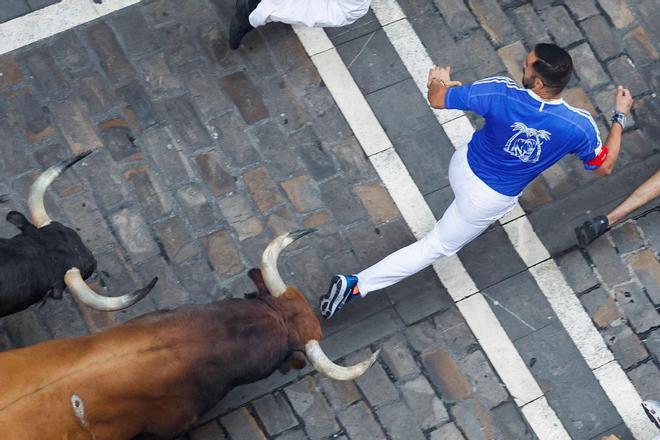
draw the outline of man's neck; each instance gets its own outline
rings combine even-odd
[[[556,94],[549,91],[546,88],[542,87],[537,89],[532,89],[533,92],[540,98],[545,101],[555,101],[561,98],[561,94]]]

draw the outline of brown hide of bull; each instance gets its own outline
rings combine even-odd
[[[139,434],[150,434],[158,437],[169,438],[191,427],[195,420],[219,401],[232,387],[264,378],[280,367],[310,339],[321,340],[321,325],[302,294],[296,289],[289,287],[279,299],[263,293],[261,288],[255,299],[229,299],[206,305],[188,305],[171,312],[154,312],[128,322],[122,326],[89,336],[65,340],[50,341],[27,348],[0,353],[0,432],[4,439],[78,439],[113,440],[130,439]],[[297,355],[294,367],[302,368]]]

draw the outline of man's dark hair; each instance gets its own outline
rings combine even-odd
[[[533,48],[537,59],[532,66],[535,72],[541,79],[546,87],[558,94],[563,90],[568,83],[573,72],[573,63],[571,57],[565,50],[554,44],[540,43]]]

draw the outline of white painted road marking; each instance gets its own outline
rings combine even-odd
[[[0,54],[6,53],[96,19],[120,9],[137,3],[141,0],[107,0],[98,5],[91,0],[63,0],[60,2],[15,19],[0,24]]]

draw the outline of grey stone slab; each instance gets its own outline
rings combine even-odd
[[[644,236],[653,248],[656,254],[660,254],[660,211],[657,210],[637,220],[637,224],[643,232]]]
[[[433,0],[436,6],[454,35],[463,35],[474,28],[478,27],[478,24],[465,3],[460,0]]]
[[[141,13],[141,8],[128,8],[113,15],[111,21],[116,34],[124,46],[126,53],[130,56],[138,56],[155,51],[160,45],[158,41],[148,25],[144,17]]]
[[[620,255],[621,254],[625,254],[636,250],[642,247],[644,243],[640,235],[639,230],[634,222],[627,222],[613,229],[610,234]]]
[[[536,13],[532,5],[527,2],[519,7],[511,11],[511,13],[518,29],[523,35],[526,47],[529,49],[533,48],[537,43],[544,42],[551,42],[551,38],[547,33],[543,24],[540,18]]]
[[[29,52],[23,59],[29,70],[32,74],[32,79],[41,93],[47,97],[56,98],[60,98],[68,93],[68,89],[67,84],[62,73],[54,61],[50,53],[45,49],[36,49]]]
[[[367,100],[379,121],[386,131],[394,146],[420,191],[424,194],[446,187],[448,183],[447,172],[451,156],[455,150],[441,127],[429,109],[428,104],[420,94],[412,80],[407,80],[378,91],[367,96]]]
[[[628,372],[628,375],[643,400],[651,399],[655,400],[660,393],[660,372],[654,362],[648,361]]]
[[[525,270],[526,266],[513,247],[503,228],[497,227],[478,237],[464,247],[458,254],[466,269],[480,290],[493,285],[517,273]]]
[[[613,82],[616,84],[625,84],[626,88],[630,89],[631,95],[636,96],[649,91],[648,86],[642,77],[641,74],[634,64],[628,56],[623,55],[609,62],[607,65],[608,70],[612,76]]]
[[[458,365],[462,374],[467,378],[471,385],[473,395],[478,397],[481,403],[486,407],[490,409],[499,405],[510,398],[508,393],[501,382],[499,378],[490,365],[484,354],[479,350],[475,350],[476,347],[471,347],[470,351],[462,359],[458,358]]]
[[[86,49],[77,33],[73,31],[68,31],[57,35],[50,43],[50,51],[52,56],[63,71],[71,73],[77,72],[86,67],[91,63],[90,51]]]
[[[509,401],[493,409],[492,411],[496,426],[501,434],[501,438],[508,439],[516,439],[535,440],[537,437],[534,432],[526,422],[519,410],[513,402]]]
[[[86,326],[76,303],[73,299],[71,295],[65,293],[60,300],[48,299],[44,306],[37,310],[42,321],[45,322],[54,338],[61,338],[83,336],[90,333]]]
[[[407,70],[399,58],[394,48],[383,30],[381,29],[338,46],[337,49],[340,55],[362,93],[366,95],[410,77]]]
[[[447,410],[442,402],[435,393],[429,382],[422,374],[407,382],[400,387],[402,393],[405,400],[424,431],[450,421]]]
[[[447,348],[453,354],[460,358],[473,348],[476,342],[469,328],[457,308],[453,307],[448,310],[439,314],[431,319],[426,320],[406,328],[406,334],[413,349],[419,352],[424,352],[435,349],[441,345]]]
[[[290,386],[285,389],[286,394],[293,407],[296,412],[305,422],[305,429],[310,438],[315,439],[325,439],[341,429],[335,419],[334,415],[324,398],[310,377],[306,377],[301,381]]]
[[[37,306],[32,307],[18,313],[4,317],[3,319],[6,330],[14,348],[19,348],[28,346],[43,342],[52,338],[50,333],[45,324],[41,322],[35,309]]]
[[[622,317],[622,312],[617,305],[612,295],[603,288],[600,287],[581,296],[580,300],[587,312],[598,328],[606,328],[617,323]]]
[[[420,370],[408,346],[408,342],[403,335],[400,334],[395,336],[383,344],[381,356],[395,380],[399,381],[409,379],[419,374]]]
[[[564,2],[569,9],[572,14],[580,21],[585,19],[591,16],[599,14],[598,8],[596,5],[595,0],[565,0]]]
[[[613,32],[606,20],[603,16],[598,15],[588,19],[581,23],[582,28],[583,28],[596,54],[601,60],[605,60],[617,55],[622,52],[622,46],[621,39],[617,37],[615,32]]]
[[[628,281],[631,277],[630,271],[622,261],[616,250],[609,241],[607,236],[605,235],[591,243],[588,249],[589,255],[594,264],[603,282],[610,287]]]
[[[385,371],[379,363],[375,363],[360,377],[355,381],[372,408],[377,408],[399,399],[399,394],[396,387],[393,385]],[[350,365],[355,364],[367,358],[373,354],[370,350],[362,350],[353,353],[345,359],[345,364]]]
[[[390,438],[394,440],[423,440],[425,437],[419,427],[418,422],[408,407],[401,401],[396,401],[393,404],[383,407],[377,411],[377,415]]]
[[[327,355],[334,359],[339,358],[388,336],[398,332],[404,328],[404,324],[393,309],[388,308],[365,319],[346,326],[339,331],[323,340],[322,345]]]
[[[351,440],[385,440],[386,438],[380,426],[376,420],[372,411],[364,402],[360,402],[339,414],[339,418]]]
[[[471,69],[474,71],[478,78],[483,78],[496,75],[506,71],[505,67],[494,48],[482,31],[475,31],[464,39],[459,41],[459,46],[466,55],[466,57],[469,61]]]
[[[617,287],[614,290],[615,301],[623,311],[624,316],[636,333],[642,333],[660,325],[660,315],[651,302],[637,283],[631,282]]]
[[[324,204],[329,208],[339,223],[344,224],[350,224],[368,217],[367,211],[354,194],[350,185],[340,176],[336,176],[320,184],[320,194]]]
[[[421,320],[439,311],[446,310],[454,303],[447,291],[441,284],[432,268],[429,267],[418,273],[386,289],[389,297],[397,312],[404,322],[408,325]]]
[[[588,43],[583,43],[569,50],[569,53],[574,60],[578,60],[575,65],[575,70],[582,84],[587,88],[591,89],[608,82],[609,78],[594,55]]]
[[[614,326],[607,329],[603,332],[603,336],[615,357],[624,369],[627,369],[646,359],[649,355],[645,348],[635,333],[625,324]]]
[[[334,410],[339,411],[348,407],[362,398],[362,397],[354,381],[339,381],[323,376],[319,376],[318,381],[326,397]]]
[[[484,30],[489,34],[490,39],[496,47],[511,43],[517,39],[517,33],[515,28],[510,20],[502,10],[497,0],[468,0],[468,4]]]
[[[454,41],[449,29],[445,24],[441,16],[434,10],[428,13],[418,14],[422,7],[415,4],[423,0],[411,0],[415,5],[409,5],[408,9],[403,2],[399,2],[407,13],[414,30],[422,42],[435,65],[451,65],[452,71],[457,72],[470,66],[467,58],[461,49]],[[410,18],[410,13],[416,13],[416,17]],[[432,3],[426,0],[425,5],[432,5]]]
[[[591,183],[579,186],[564,198],[546,204],[529,212],[528,217],[535,231],[551,254],[555,254],[577,245],[573,228],[598,214],[607,213],[630,194],[660,166],[660,155],[656,154],[650,157],[646,161],[636,162],[619,170],[607,179],[599,179]],[[598,193],[598,197],[593,196]]]
[[[253,402],[253,405],[258,416],[269,435],[276,435],[288,429],[295,427],[298,423],[287,401],[281,393],[274,393],[276,394],[267,395]]]
[[[544,391],[549,404],[557,414],[572,439],[590,439],[597,434],[620,423],[621,419],[568,335],[559,322],[557,322],[514,342],[514,344],[533,375]]]
[[[463,440],[465,439],[454,423],[448,423],[442,426],[436,430],[432,431],[430,435],[430,440]]]
[[[297,429],[295,430],[289,431],[277,437],[277,440],[306,440],[309,438],[302,429]]]
[[[329,28],[325,28],[325,31],[335,47],[347,42],[376,31],[382,27],[371,9],[365,15],[350,25],[341,27]]]
[[[647,337],[642,341],[647,349],[655,358],[656,362],[660,361],[660,329],[656,329],[649,333]]]
[[[0,10],[0,23],[2,23],[24,15],[29,13],[32,10],[26,0],[5,0]]]
[[[244,407],[222,417],[221,422],[233,440],[265,440],[266,438],[261,431],[253,417],[245,407]]]
[[[452,189],[449,185],[445,187],[432,192],[428,194],[424,195],[425,200],[431,209],[433,214],[436,219],[440,219],[446,210],[451,204],[455,197]]]
[[[556,316],[531,274],[527,272],[522,272],[482,291],[484,295],[490,304],[498,319],[511,339],[515,340],[525,336],[543,327],[556,321]]]
[[[557,45],[564,47],[568,46],[582,39],[582,35],[580,31],[571,19],[566,9],[561,6],[556,6],[545,10],[542,14],[542,19],[547,29],[554,38]]]
[[[575,293],[580,293],[595,286],[599,282],[593,270],[580,251],[576,249],[564,254],[557,258],[557,262],[565,278]]]

